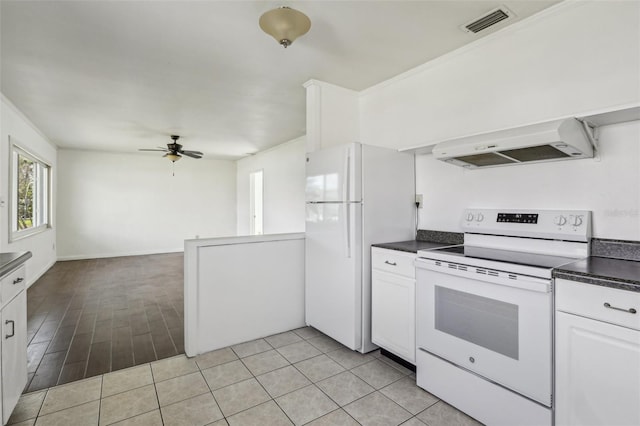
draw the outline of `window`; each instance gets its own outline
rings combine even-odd
[[[250,185],[250,235],[263,235],[263,171],[261,170],[250,173]]]
[[[49,226],[50,210],[50,166],[15,145],[11,145],[11,207],[10,226],[12,241],[45,229]]]

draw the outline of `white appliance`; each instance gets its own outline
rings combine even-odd
[[[370,245],[377,243],[413,239],[415,222],[414,161],[413,155],[383,148],[353,143],[308,153],[306,170],[305,317],[307,323],[351,349],[365,353],[377,348],[371,341],[371,276]]]
[[[490,425],[552,425],[552,324],[553,306],[551,273],[553,268],[588,256],[591,231],[591,213],[586,211],[510,210],[473,209],[465,211],[462,222],[465,233],[465,245],[420,252],[416,261],[417,291],[417,384],[480,421]]]
[[[447,141],[437,144],[433,149],[434,158],[456,165],[471,169],[525,163],[584,158],[591,158],[594,154],[593,144],[591,139],[592,129],[582,122],[574,118],[570,118],[470,136]]]

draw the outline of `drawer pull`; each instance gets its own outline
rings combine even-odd
[[[385,260],[385,264],[387,264],[393,266],[397,266],[397,263],[395,262],[391,262],[387,260]]]
[[[22,277],[20,277],[13,280],[13,283],[14,285],[22,282],[23,280],[24,282],[24,278]]]
[[[606,308],[616,310],[633,314],[637,314],[637,310],[633,308],[625,309],[612,306],[611,305],[610,303],[606,302],[604,304],[605,309]]]
[[[7,339],[13,337],[15,334],[15,322],[12,320],[6,320],[5,323],[5,325],[11,324],[11,334],[7,334],[5,335],[5,339]]]

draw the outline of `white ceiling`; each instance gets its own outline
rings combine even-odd
[[[203,151],[208,157],[238,158],[305,134],[305,92],[301,84],[312,78],[360,91],[479,38],[464,32],[458,27],[503,4],[518,16],[511,23],[551,6],[560,0],[460,1],[237,1],[1,1],[1,91],[59,147],[131,152],[168,144],[170,133],[180,134],[186,149]],[[308,14],[312,22],[311,30],[286,50],[259,29],[258,18],[266,11],[284,4]],[[505,25],[500,24],[486,31],[487,35]]]

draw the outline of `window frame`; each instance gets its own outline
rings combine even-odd
[[[8,214],[9,242],[13,242],[45,231],[52,228],[52,166],[39,157],[12,140],[11,136],[9,136],[9,180],[9,194],[10,206]],[[34,194],[34,208],[38,211],[33,216],[38,218],[38,222],[43,222],[26,229],[17,229],[17,186],[18,172],[17,163],[18,155],[26,158],[36,164],[36,182]]]

